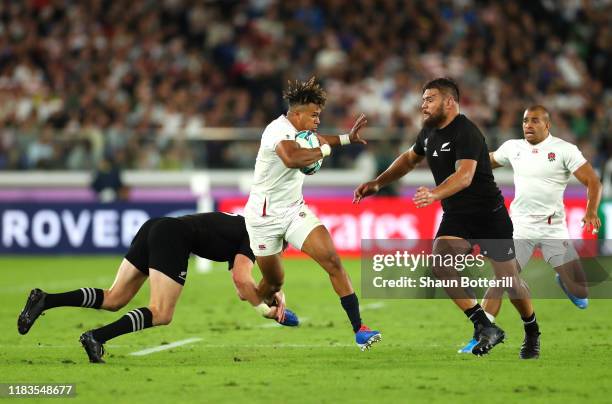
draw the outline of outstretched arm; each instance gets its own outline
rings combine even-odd
[[[368,144],[365,140],[361,138],[359,131],[364,128],[367,124],[367,120],[364,114],[361,114],[357,119],[349,132],[340,136],[334,135],[317,134],[320,140],[324,140],[320,143],[326,143],[333,147],[334,146],[344,145],[351,144]]]
[[[381,188],[392,182],[397,180],[413,170],[424,157],[415,153],[412,149],[410,149],[402,154],[382,173],[374,180],[362,184],[355,189],[353,203],[359,203],[361,199],[374,194]]]

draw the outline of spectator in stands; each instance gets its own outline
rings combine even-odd
[[[281,1],[199,2],[194,0],[109,2],[40,0],[2,3],[0,13],[0,120],[11,124],[16,133],[10,148],[0,147],[0,169],[57,168],[78,168],[79,156],[65,158],[86,139],[91,161],[97,161],[105,150],[122,150],[130,157],[127,167],[183,169],[183,164],[170,164],[161,155],[175,139],[199,139],[206,127],[258,127],[284,111],[279,95],[287,77],[306,78],[316,73],[330,93],[324,121],[341,129],[359,110],[372,111],[368,127],[401,127],[414,137],[420,83],[434,76],[453,75],[465,89],[462,106],[496,145],[496,135],[502,141],[517,131],[499,122],[516,122],[517,105],[538,102],[550,105],[557,122],[563,122],[569,140],[594,139],[609,131],[612,118],[612,54],[611,1],[574,2],[532,1],[522,3],[485,1],[374,2],[367,0],[345,2],[301,1],[296,5]],[[238,153],[225,151],[232,144],[211,145],[191,141],[188,166],[241,166],[241,162],[228,161]],[[328,165],[341,167],[345,162],[337,160]],[[142,157],[139,147],[147,149]]]
[[[128,196],[128,189],[123,183],[121,176],[121,171],[119,165],[114,162],[111,158],[104,156],[99,162],[96,171],[95,171],[91,185],[92,190],[97,194],[98,198],[101,202],[106,203],[127,200]]]

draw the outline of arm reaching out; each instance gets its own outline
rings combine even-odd
[[[365,197],[375,194],[381,188],[392,182],[397,180],[405,175],[416,167],[419,162],[423,160],[424,156],[418,155],[411,149],[402,154],[381,174],[374,180],[361,184],[355,189],[353,203],[358,203]]]

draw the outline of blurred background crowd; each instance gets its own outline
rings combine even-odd
[[[253,168],[261,129],[285,110],[280,93],[288,79],[317,77],[328,91],[328,102],[322,116],[323,129],[346,130],[359,112],[367,113],[371,137],[377,140],[368,148],[347,148],[327,164],[336,167],[352,167],[356,164],[388,164],[398,151],[410,145],[420,126],[421,85],[430,78],[449,75],[461,84],[461,110],[482,128],[491,149],[508,139],[521,136],[521,112],[531,103],[542,103],[553,111],[553,134],[579,145],[586,157],[600,170],[612,154],[612,0],[527,0],[523,1],[445,0],[410,1],[392,0],[264,0],[236,1],[152,0],[24,0],[0,2],[0,170],[53,169],[89,170],[103,161],[124,169],[188,170],[194,168]],[[218,130],[214,128],[245,128],[241,130]]]

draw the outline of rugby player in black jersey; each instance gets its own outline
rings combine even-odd
[[[20,334],[26,334],[40,315],[46,310],[56,307],[71,306],[117,311],[131,301],[148,277],[150,284],[150,302],[148,306],[132,310],[113,323],[83,333],[79,339],[92,363],[102,363],[104,352],[103,343],[120,335],[159,325],[166,325],[170,323],[187,275],[188,260],[191,253],[217,262],[228,262],[234,284],[241,299],[249,301],[259,313],[284,325],[294,326],[298,324],[297,316],[284,307],[284,296],[281,291],[275,295],[272,307],[262,301],[258,294],[257,286],[251,274],[255,257],[249,245],[249,239],[243,216],[218,212],[189,215],[176,218],[169,217],[150,219],[142,225],[133,240],[130,248],[120,265],[113,285],[107,290],[89,287],[63,293],[51,294],[38,289],[32,290],[18,319],[18,330]]]
[[[459,113],[459,89],[453,80],[445,78],[438,78],[427,83],[423,88],[422,103],[423,127],[413,147],[398,157],[389,168],[374,180],[360,185],[355,191],[354,202],[359,202],[362,198],[374,194],[381,188],[402,177],[415,168],[425,157],[435,179],[436,188],[419,187],[413,199],[417,207],[425,207],[437,200],[441,201],[444,213],[433,246],[433,254],[467,254],[474,244],[479,244],[483,253],[491,260],[497,279],[512,279],[512,286],[507,288],[511,300],[522,317],[526,334],[519,356],[524,359],[539,357],[539,330],[526,284],[519,278],[512,237],[513,227],[500,191],[494,181],[485,138],[477,127],[464,115]],[[474,336],[477,341],[471,352],[476,355],[486,354],[496,345],[504,340],[504,332],[489,320],[470,289],[458,287],[446,287],[446,291],[474,324]],[[446,280],[459,279],[455,268],[442,266],[431,268],[438,279]]]

